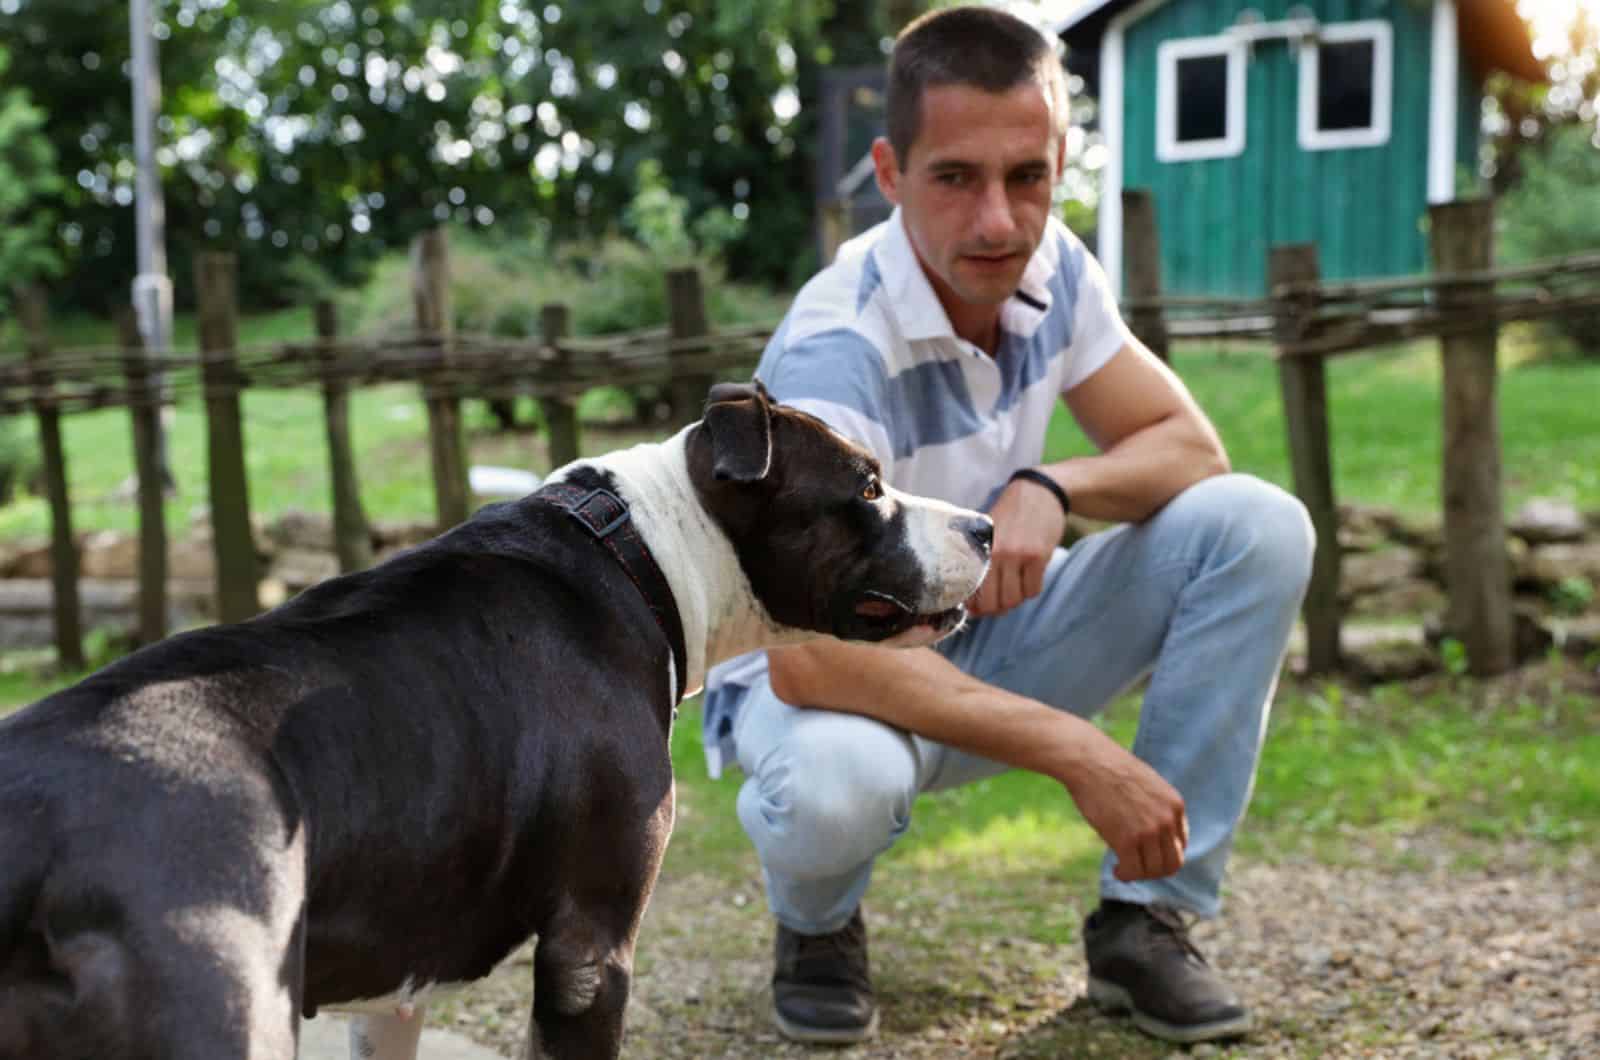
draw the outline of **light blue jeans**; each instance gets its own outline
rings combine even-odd
[[[1150,675],[1132,751],[1176,787],[1186,801],[1191,834],[1184,867],[1171,878],[1125,883],[1114,879],[1115,856],[1108,852],[1102,865],[1101,896],[1140,903],[1161,902],[1214,917],[1232,838],[1248,803],[1271,700],[1288,638],[1309,577],[1315,535],[1304,508],[1296,498],[1253,477],[1235,474],[1201,481],[1148,520],[1093,535],[1052,556],[1040,595],[1004,615],[975,621],[937,648],[959,667],[980,679],[1081,716],[1092,716],[1141,677]],[[907,831],[916,795],[993,776],[1009,767],[855,715],[794,707],[776,698],[764,678],[744,692],[732,732],[745,780],[738,799],[738,817],[759,852],[772,912],[789,929],[813,935],[838,930],[848,921],[866,891],[875,859]]]

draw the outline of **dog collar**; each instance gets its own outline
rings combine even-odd
[[[686,645],[680,614],[669,584],[631,518],[628,506],[617,495],[603,488],[586,488],[565,483],[550,483],[540,487],[533,495],[566,512],[608,549],[640,592],[669,643],[675,664],[673,702],[678,703],[688,677]]]

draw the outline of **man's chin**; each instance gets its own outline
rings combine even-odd
[[[1022,269],[1002,273],[997,269],[993,275],[986,274],[988,270],[974,270],[968,269],[959,285],[952,285],[959,297],[969,304],[998,306],[1008,300],[1017,290],[1021,279]]]

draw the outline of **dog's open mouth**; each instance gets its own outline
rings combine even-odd
[[[946,633],[961,624],[966,614],[965,607],[961,606],[930,613],[917,611],[891,595],[873,590],[865,590],[854,604],[853,611],[855,617],[873,639],[887,638],[918,627],[928,627],[938,634]]]

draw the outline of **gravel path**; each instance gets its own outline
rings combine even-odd
[[[914,922],[874,934],[873,957],[884,1028],[875,1042],[842,1050],[807,1050],[781,1041],[767,1018],[770,927],[752,886],[730,897],[727,883],[705,878],[663,878],[645,924],[625,1056],[647,1060],[678,1058],[1004,1058],[1224,1056],[1301,1057],[1600,1058],[1600,863],[1592,847],[1571,852],[1557,865],[1536,846],[1467,846],[1456,836],[1392,840],[1390,848],[1337,867],[1306,860],[1271,863],[1235,858],[1225,919],[1199,926],[1195,935],[1214,964],[1225,970],[1257,1014],[1258,1030],[1243,1043],[1181,1051],[1152,1042],[1083,1002],[1084,968],[1077,938],[1051,943],[997,934],[955,959],[930,960],[917,939],[938,928],[941,901],[905,912]],[[511,1057],[520,1046],[532,975],[526,950],[433,1019]],[[938,881],[912,883],[934,894]]]

